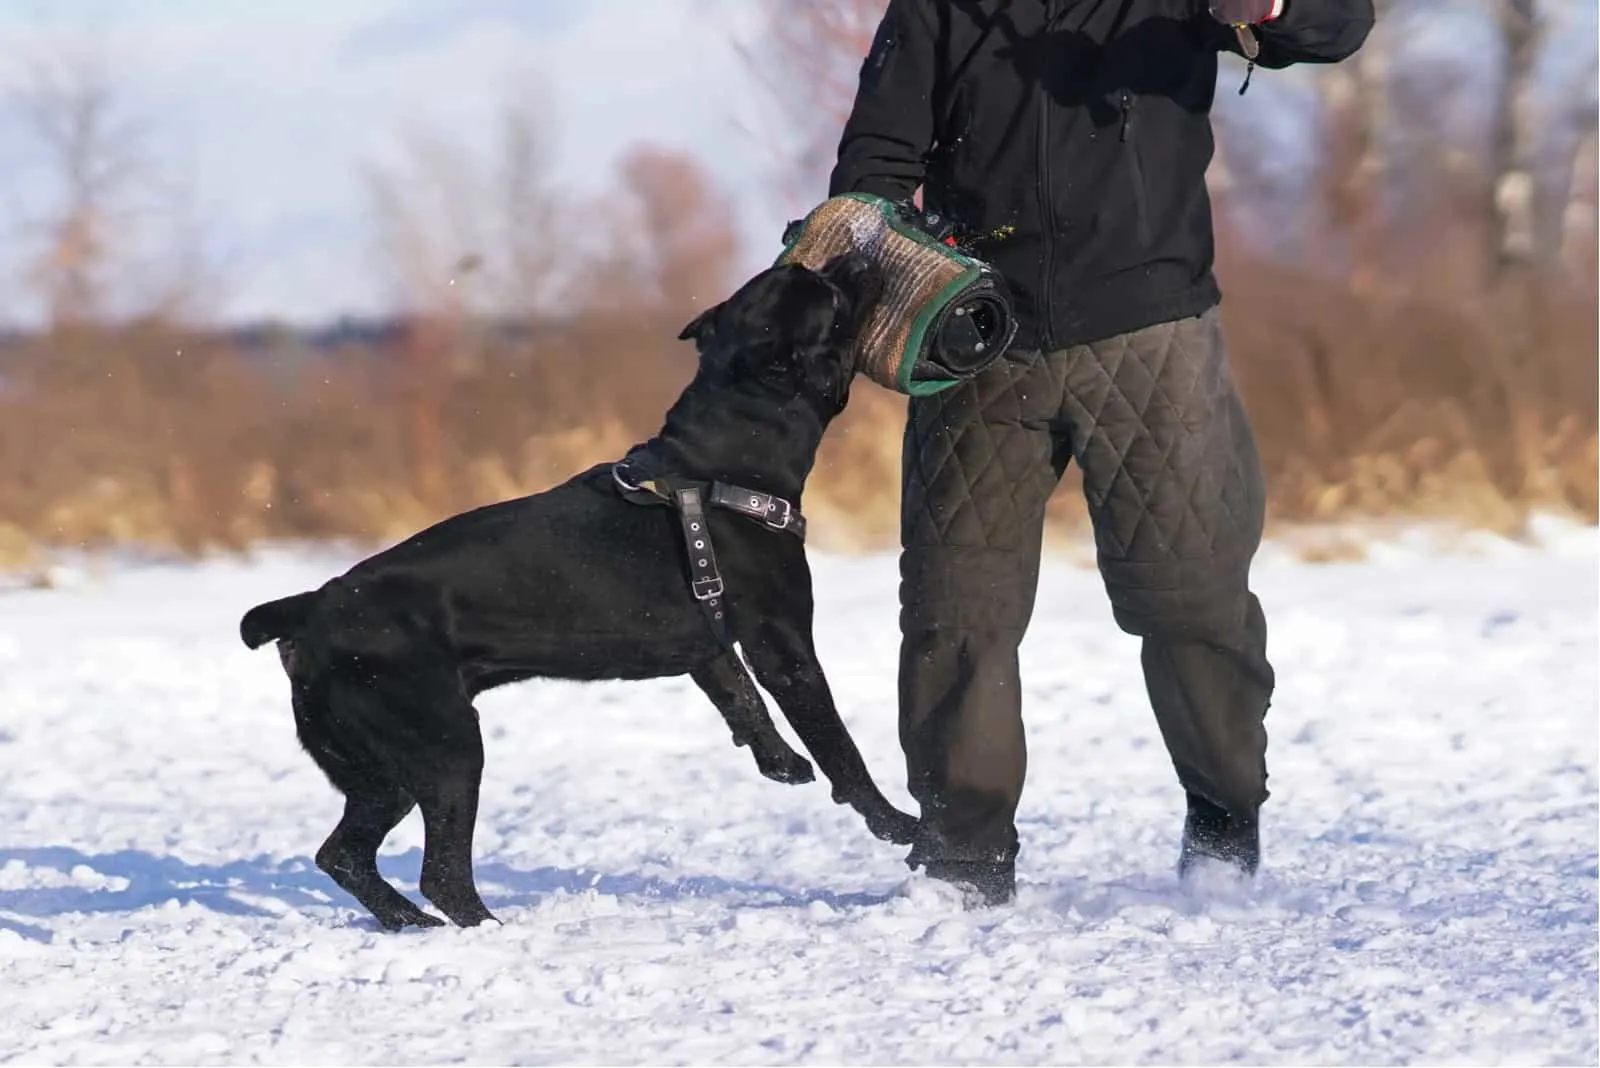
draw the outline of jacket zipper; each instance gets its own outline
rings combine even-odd
[[[1042,283],[1039,295],[1042,313],[1039,317],[1039,347],[1042,352],[1049,352],[1054,348],[1051,328],[1052,304],[1050,297],[1056,235],[1049,165],[1049,95],[1042,73],[1038,85],[1039,120],[1038,127],[1038,182],[1043,238],[1043,246],[1041,258]],[[1053,5],[1046,2],[1044,34],[1049,34],[1054,22]]]
[[[1126,150],[1129,154],[1129,163],[1134,187],[1133,191],[1137,214],[1136,223],[1140,241],[1147,246],[1152,242],[1150,231],[1148,203],[1143,174],[1136,146],[1128,143],[1133,132],[1131,114],[1135,99],[1132,93],[1125,89],[1120,94],[1121,121],[1119,131],[1119,141],[1127,146]]]

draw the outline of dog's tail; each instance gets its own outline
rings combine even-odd
[[[321,598],[321,591],[309,591],[264,603],[249,610],[242,618],[240,624],[240,635],[243,642],[249,649],[255,649],[271,641],[291,637],[304,626],[311,612]]]

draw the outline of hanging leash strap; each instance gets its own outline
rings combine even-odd
[[[719,481],[704,483],[639,476],[623,461],[612,465],[613,481],[622,497],[636,504],[673,506],[679,516],[687,559],[691,594],[704,610],[709,624],[720,643],[730,649],[734,644],[727,628],[725,585],[718,563],[706,513],[707,506],[721,508],[758,521],[771,530],[784,531],[804,540],[807,521],[790,502],[781,497]]]
[[[699,490],[694,485],[676,490],[676,503],[682,525],[688,557],[691,593],[701,605],[719,642],[728,648],[732,645],[727,629],[723,604],[725,584],[719,570]]]

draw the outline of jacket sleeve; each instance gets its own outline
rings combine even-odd
[[[1363,45],[1375,21],[1373,0],[1282,0],[1282,12],[1276,19],[1252,27],[1261,45],[1256,64],[1262,68],[1281,69],[1297,63],[1335,63],[1350,57]],[[1221,27],[1225,50],[1243,55],[1235,33],[1230,27]]]
[[[857,93],[842,133],[836,161],[829,180],[829,196],[851,191],[871,193],[893,200],[908,200],[923,181],[926,157],[934,137],[935,37],[926,12],[927,0],[890,0],[860,71]]]

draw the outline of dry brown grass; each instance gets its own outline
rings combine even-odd
[[[1568,513],[1594,523],[1597,510],[1597,339],[1594,301],[1549,288],[1537,306],[1512,317],[1499,302],[1479,306],[1419,298],[1355,297],[1330,284],[1318,285],[1283,269],[1235,270],[1224,313],[1236,371],[1262,445],[1273,516],[1277,522],[1321,522],[1358,517],[1398,516],[1445,520],[1514,534],[1534,510]]]
[[[146,327],[111,335],[80,333],[42,340],[9,357],[0,410],[0,568],[27,568],[45,551],[139,544],[187,554],[291,537],[384,543],[452,511],[547,487],[588,464],[614,457],[652,430],[692,367],[688,346],[672,340],[678,321],[664,314],[582,321],[537,343],[454,343],[426,375],[443,400],[437,412],[443,487],[423,486],[411,437],[403,366],[392,352],[350,352],[315,361],[240,356],[220,344]],[[1530,347],[1512,350],[1494,321],[1446,305],[1360,300],[1276,268],[1232,271],[1225,308],[1233,362],[1261,441],[1275,524],[1324,524],[1356,518],[1427,517],[1514,534],[1534,509],[1597,519],[1596,341],[1593,305],[1574,299],[1544,307]],[[808,498],[820,547],[847,551],[895,544],[902,399],[863,382],[824,446]],[[1051,506],[1053,534],[1077,534],[1083,522],[1077,479],[1070,474]],[[1348,552],[1306,545],[1310,555]]]

